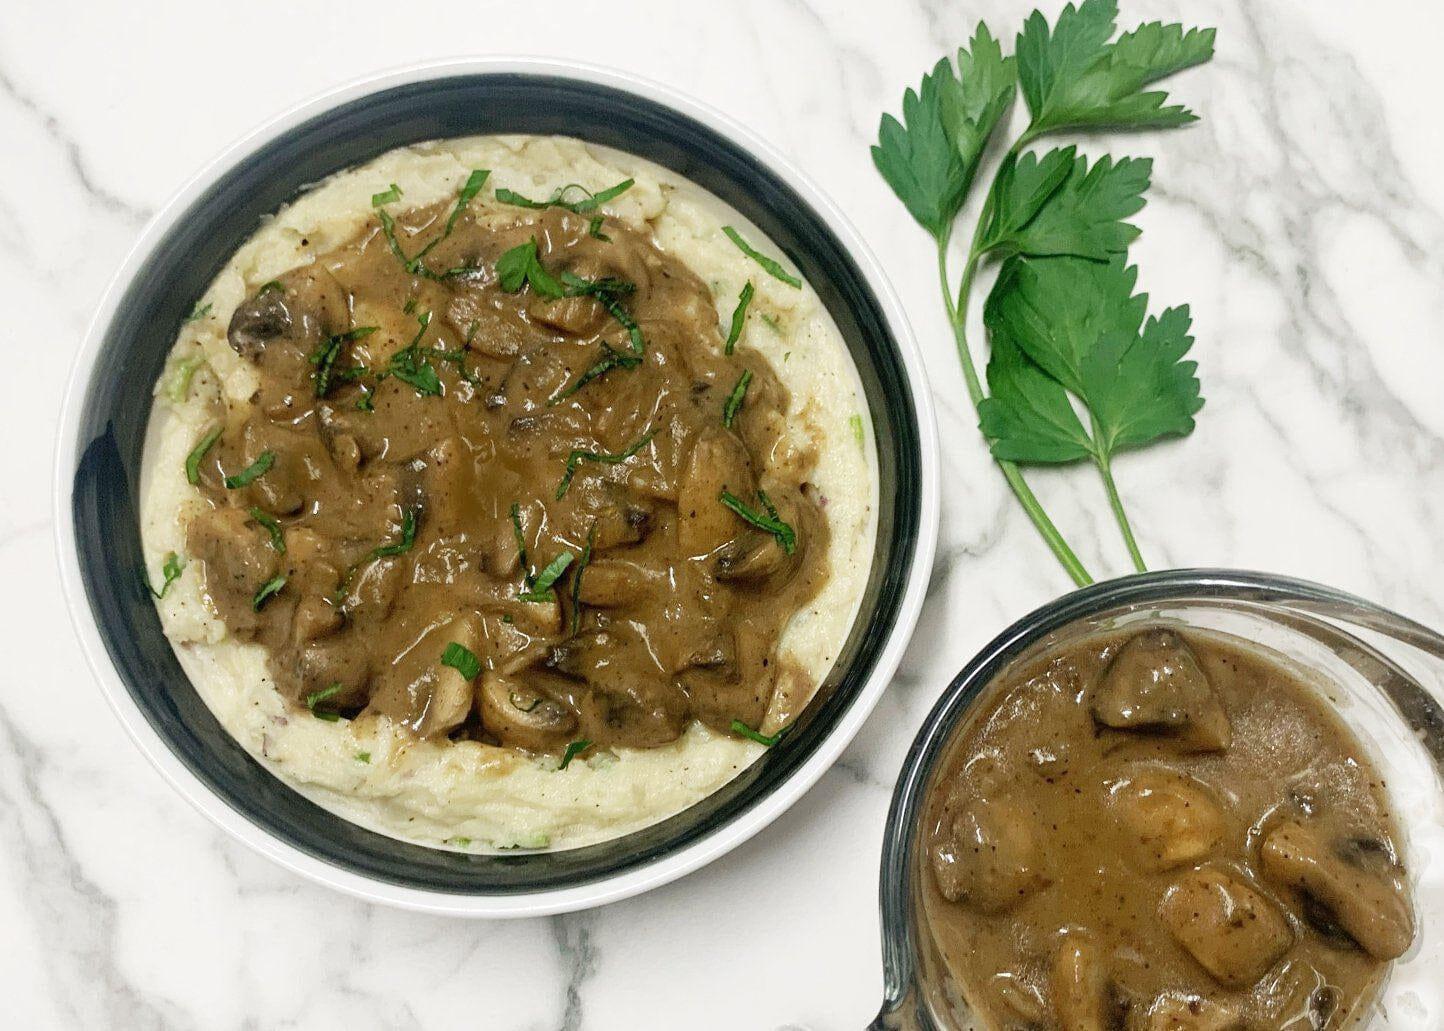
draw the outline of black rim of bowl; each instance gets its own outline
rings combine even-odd
[[[1048,634],[1096,613],[1182,600],[1205,601],[1220,599],[1248,603],[1293,603],[1317,616],[1346,615],[1350,622],[1386,632],[1444,658],[1444,639],[1431,629],[1359,597],[1317,583],[1268,573],[1225,569],[1189,568],[1126,576],[1070,592],[1022,617],[987,644],[955,677],[924,720],[904,760],[886,820],[880,870],[879,897],[885,982],[882,1011],[871,1028],[898,1027],[936,1028],[926,1001],[920,994],[918,962],[923,945],[912,907],[914,864],[912,857],[919,818],[931,774],[975,699],[1010,662]],[[1444,709],[1435,720],[1441,728],[1433,747],[1444,748]]]
[[[258,146],[218,176],[170,226],[121,295],[84,388],[71,500],[78,564],[91,612],[115,670],[138,709],[175,756],[208,790],[255,826],[313,858],[363,877],[407,888],[462,895],[512,895],[578,887],[646,866],[702,840],[778,789],[811,757],[856,701],[896,623],[914,559],[922,519],[920,431],[905,364],[879,299],[827,222],[784,178],[728,137],[676,109],[625,90],[548,73],[481,72],[450,75],[384,88],[325,110]],[[137,515],[140,461],[153,390],[179,324],[216,274],[262,219],[326,176],[408,143],[486,133],[558,134],[616,148],[661,164],[712,191],[772,237],[817,291],[846,340],[867,396],[879,459],[877,548],[861,611],[832,673],[788,737],[721,790],[666,821],[608,842],[567,851],[474,855],[410,845],[359,827],[310,802],[262,768],[222,728],[188,681],[166,640],[145,585]]]

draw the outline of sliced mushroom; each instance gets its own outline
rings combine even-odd
[[[1223,839],[1224,823],[1221,807],[1204,786],[1185,775],[1161,768],[1142,768],[1130,774],[1109,792],[1109,808],[1116,822],[1132,843],[1135,862],[1144,870],[1159,871],[1195,863],[1206,856]]]
[[[1357,844],[1325,835],[1318,826],[1290,820],[1269,832],[1260,851],[1263,874],[1276,883],[1304,894],[1307,898],[1322,906],[1341,929],[1376,960],[1392,960],[1406,952],[1415,937],[1412,909],[1396,878],[1396,868],[1385,852],[1360,849]]]
[[[1196,995],[1167,994],[1159,997],[1149,1009],[1139,1031],[1241,1031],[1246,1025],[1235,1008],[1230,1005]]]
[[[588,682],[588,691],[581,705],[581,714],[585,736],[594,740],[607,740],[623,746],[643,748],[654,747],[676,739],[685,727],[688,714],[687,698],[674,686],[663,681],[645,680],[623,676],[595,675]]]
[[[678,541],[685,554],[698,557],[711,554],[747,528],[738,516],[722,504],[720,498],[725,489],[748,504],[754,504],[753,491],[755,483],[748,454],[737,439],[719,425],[701,434],[687,459],[678,492]]]
[[[580,599],[584,604],[603,608],[624,606],[645,598],[653,592],[665,589],[666,573],[643,563],[615,558],[595,559],[585,570],[580,591]]]
[[[788,555],[771,534],[747,533],[727,543],[717,554],[713,567],[716,578],[724,583],[753,584],[762,583],[795,563],[794,558]]]
[[[1051,882],[1034,819],[1019,805],[1005,798],[973,802],[956,815],[932,848],[932,865],[940,892],[950,901],[960,902],[976,910],[991,914],[1006,911]]]
[[[1091,712],[1101,725],[1119,730],[1172,735],[1186,748],[1202,751],[1225,751],[1231,743],[1231,725],[1225,709],[1187,644],[1176,632],[1166,629],[1150,629],[1128,639],[1105,670],[1091,697]]]
[[[285,289],[269,285],[257,294],[243,301],[235,310],[230,321],[227,334],[230,345],[240,356],[250,361],[256,361],[270,341],[289,335],[295,324],[287,305]]]
[[[231,634],[244,640],[253,637],[261,624],[253,603],[257,589],[278,573],[280,560],[263,529],[251,522],[246,511],[236,508],[219,508],[198,514],[188,527],[187,548],[190,555],[201,562],[206,595]]]
[[[1174,938],[1218,983],[1232,988],[1253,984],[1290,949],[1295,936],[1284,914],[1271,901],[1234,874],[1220,869],[1206,868],[1186,873],[1165,895],[1159,907],[1159,917]]]
[[[474,697],[473,682],[454,666],[443,664],[442,658],[449,644],[459,644],[475,655],[480,649],[480,621],[474,614],[454,619],[423,636],[420,641],[376,677],[376,686],[367,710],[388,716],[424,737],[433,737],[445,734],[461,724],[470,712]]]
[[[577,737],[578,719],[565,700],[573,689],[573,685],[558,682],[562,679],[535,669],[521,674],[509,675],[488,671],[484,672],[478,693],[483,726],[503,744],[539,752],[557,752]]]
[[[1112,1004],[1106,961],[1101,949],[1086,933],[1074,931],[1064,935],[1053,958],[1050,981],[1050,993],[1052,1009],[1060,1031],[1107,1031],[1112,1026],[1111,1015]]]

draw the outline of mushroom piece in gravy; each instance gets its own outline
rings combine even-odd
[[[1073,1031],[1219,1031],[1342,1028],[1366,1010],[1389,962],[1406,952],[1414,937],[1414,917],[1385,788],[1368,755],[1310,682],[1280,657],[1219,633],[1152,626],[1062,644],[1001,676],[953,743],[926,802],[922,910],[937,956],[983,1028]]]

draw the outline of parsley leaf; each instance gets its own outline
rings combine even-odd
[[[212,310],[213,304],[208,302],[203,305],[198,306],[182,321],[187,324],[198,321],[206,317]]]
[[[559,393],[548,399],[547,405],[554,405],[578,392],[589,383],[616,368],[632,369],[638,367],[643,360],[635,354],[620,352],[603,341],[601,354],[596,362],[582,373],[574,382]]]
[[[758,731],[751,728],[740,720],[734,719],[731,724],[732,732],[770,748],[778,743],[791,729],[792,725],[790,724],[781,728],[774,734],[769,736],[763,735]]]
[[[196,371],[207,363],[205,356],[199,353],[177,360],[174,364],[165,386],[165,393],[171,401],[178,404],[184,402],[188,394]]]
[[[753,375],[752,370],[744,370],[723,407],[723,423],[724,427],[730,428],[743,404],[747,390]]]
[[[262,452],[254,462],[236,474],[224,477],[224,486],[228,489],[238,489],[243,488],[262,476],[271,469],[275,461],[275,453],[269,450]]]
[[[201,462],[206,454],[222,434],[223,427],[216,426],[201,438],[201,439],[188,455],[184,463],[187,481],[192,485],[198,485],[200,481],[199,471]]]
[[[533,291],[540,296],[553,299],[561,298],[566,294],[561,285],[540,263],[537,240],[533,237],[527,241],[508,250],[497,259],[496,268],[499,284],[504,291],[511,293],[518,292],[525,285],[530,285]]]
[[[800,289],[802,285],[801,280],[787,272],[780,263],[756,250],[740,235],[736,229],[729,225],[723,227],[724,234],[746,255],[772,276],[792,287]]]
[[[532,200],[514,191],[504,188],[498,189],[495,194],[497,200],[507,204],[537,210],[553,207],[560,207],[578,214],[584,214],[594,211],[602,204],[613,199],[632,187],[635,181],[629,178],[613,186],[594,194],[580,184],[572,183],[556,189],[547,200],[541,201]],[[573,190],[581,191],[583,198],[573,201],[566,200],[566,194]],[[601,219],[594,219],[589,230],[595,236]]]
[[[1114,453],[1165,437],[1186,435],[1194,428],[1194,415],[1202,406],[1195,362],[1181,360],[1193,343],[1187,307],[1170,309],[1144,323],[1147,295],[1132,295],[1137,273],[1119,260],[1104,264],[1073,258],[1036,259],[1013,259],[1005,265],[985,313],[995,344],[988,375],[993,394],[982,410],[984,432],[993,440],[993,452],[1021,462],[1065,462],[1091,456],[1111,483],[1108,467]],[[1085,431],[1064,394],[1064,387],[1086,406],[1092,432]]]
[[[572,581],[571,594],[571,631],[573,635],[577,634],[580,625],[581,611],[581,593],[583,576],[592,559],[597,524],[594,520],[588,532],[587,540]]]
[[[441,658],[441,664],[455,669],[467,680],[474,680],[482,672],[482,663],[471,650],[457,642],[451,642],[446,645]]]
[[[574,758],[593,743],[589,740],[583,739],[570,742],[566,747],[564,754],[558,768],[560,770],[566,769]]]
[[[445,278],[445,274],[439,274],[432,271],[425,265],[424,258],[439,244],[449,237],[466,206],[479,193],[490,174],[488,170],[475,169],[471,171],[467,180],[459,192],[442,232],[425,245],[412,257],[407,257],[396,235],[394,218],[384,209],[384,205],[401,200],[402,191],[395,183],[391,184],[388,190],[371,196],[371,204],[376,210],[388,246],[398,260],[409,273],[435,279]]]
[[[248,509],[248,515],[268,532],[273,549],[278,553],[285,554],[287,550],[281,526],[277,520],[257,507],[253,506]]]
[[[738,302],[732,314],[729,331],[726,338],[724,352],[728,355],[732,354],[744,328],[747,309],[754,295],[754,286],[749,280],[739,293]]]
[[[408,384],[421,396],[439,396],[442,392],[440,380],[435,370],[427,361],[419,346],[431,321],[432,313],[428,310],[417,317],[419,329],[408,346],[392,355],[385,374]]]
[[[402,515],[399,538],[391,544],[378,546],[371,551],[369,557],[374,558],[392,557],[406,553],[413,547],[416,535],[419,509],[410,507],[403,510]]]
[[[1043,15],[1035,10],[1017,40],[1018,76],[1032,116],[1030,131],[1033,136],[1066,128],[1101,129],[1173,128],[1196,120],[1196,116],[1181,105],[1165,106],[1166,92],[1141,92],[1145,86],[1213,57],[1214,29],[1184,31],[1181,25],[1147,24],[1111,43],[1117,12],[1116,0],[1085,0],[1077,7],[1067,4],[1051,29]]]
[[[794,530],[789,524],[782,520],[766,493],[760,489],[755,492],[765,511],[761,512],[751,508],[730,492],[724,489],[719,496],[719,501],[745,521],[755,527],[773,535],[786,554],[791,556],[796,548],[796,535]]]
[[[556,600],[553,586],[577,556],[573,552],[565,550],[557,555],[535,578],[530,588],[518,595],[519,600],[535,603],[548,603]]]
[[[304,700],[305,707],[317,718],[330,722],[336,722],[339,718],[339,714],[335,712],[318,708],[319,704],[340,693],[343,689],[343,685],[336,681],[326,688],[307,694]],[[366,757],[365,761],[369,762],[369,753],[365,753]],[[357,759],[364,753],[358,753]]]
[[[146,584],[152,595],[157,599],[163,599],[171,586],[182,574],[185,563],[173,550],[165,556],[162,566],[163,583],[161,588],[158,592],[151,586],[148,578],[146,578]]]
[[[649,444],[655,435],[655,431],[647,433],[637,441],[622,452],[614,453],[599,452],[582,449],[573,449],[568,456],[564,475],[558,486],[555,497],[559,500],[565,495],[581,462],[588,461],[604,464],[617,465],[633,457]]]
[[[324,398],[330,389],[334,366],[344,345],[349,342],[364,338],[377,330],[375,325],[356,328],[325,338],[309,358],[310,363],[317,367],[313,374],[314,382],[314,393],[317,398]]]
[[[253,611],[260,611],[263,606],[284,587],[288,578],[284,575],[278,574],[265,582],[256,592],[253,598]]]
[[[968,183],[967,170],[944,125],[942,95],[945,83],[955,83],[953,67],[945,56],[923,79],[917,92],[909,88],[904,94],[901,123],[892,114],[884,114],[880,122],[878,143],[870,150],[878,171],[919,224],[935,237],[942,238],[961,208]]]
[[[514,500],[510,507],[510,514],[519,560],[528,589],[533,584],[528,561],[524,534],[521,522],[519,504]]]
[[[1115,162],[1107,155],[1091,165],[1071,147],[1051,151],[1040,160],[1031,152],[1005,164],[999,174],[992,216],[978,250],[1003,256],[1020,253],[1037,256],[1068,255],[1103,260],[1126,251],[1140,232],[1123,220],[1142,210],[1152,164],[1148,159],[1123,159]]]

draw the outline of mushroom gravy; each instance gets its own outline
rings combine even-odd
[[[1365,1013],[1390,962],[1410,949],[1415,919],[1385,786],[1364,749],[1310,683],[1284,659],[1224,634],[1158,626],[1092,636],[1053,648],[994,681],[950,747],[924,805],[920,903],[928,963],[938,963],[979,1027],[1036,1031],[1236,1031],[1247,1028],[1304,1031],[1348,1027]]]
[[[825,583],[828,527],[807,479],[815,458],[783,440],[788,394],[766,359],[744,347],[728,355],[706,284],[638,227],[557,208],[477,213],[449,201],[396,215],[389,233],[374,219],[356,239],[258,288],[236,310],[227,330],[230,346],[258,372],[259,387],[247,404],[216,403],[212,429],[198,442],[194,481],[212,505],[189,522],[186,550],[201,563],[209,601],[234,638],[264,645],[275,686],[304,716],[385,716],[426,738],[462,738],[539,752],[660,745],[676,739],[693,719],[719,730],[776,728],[806,702],[813,683],[778,659],[778,640],[789,620]],[[527,258],[520,283],[499,268]]]

